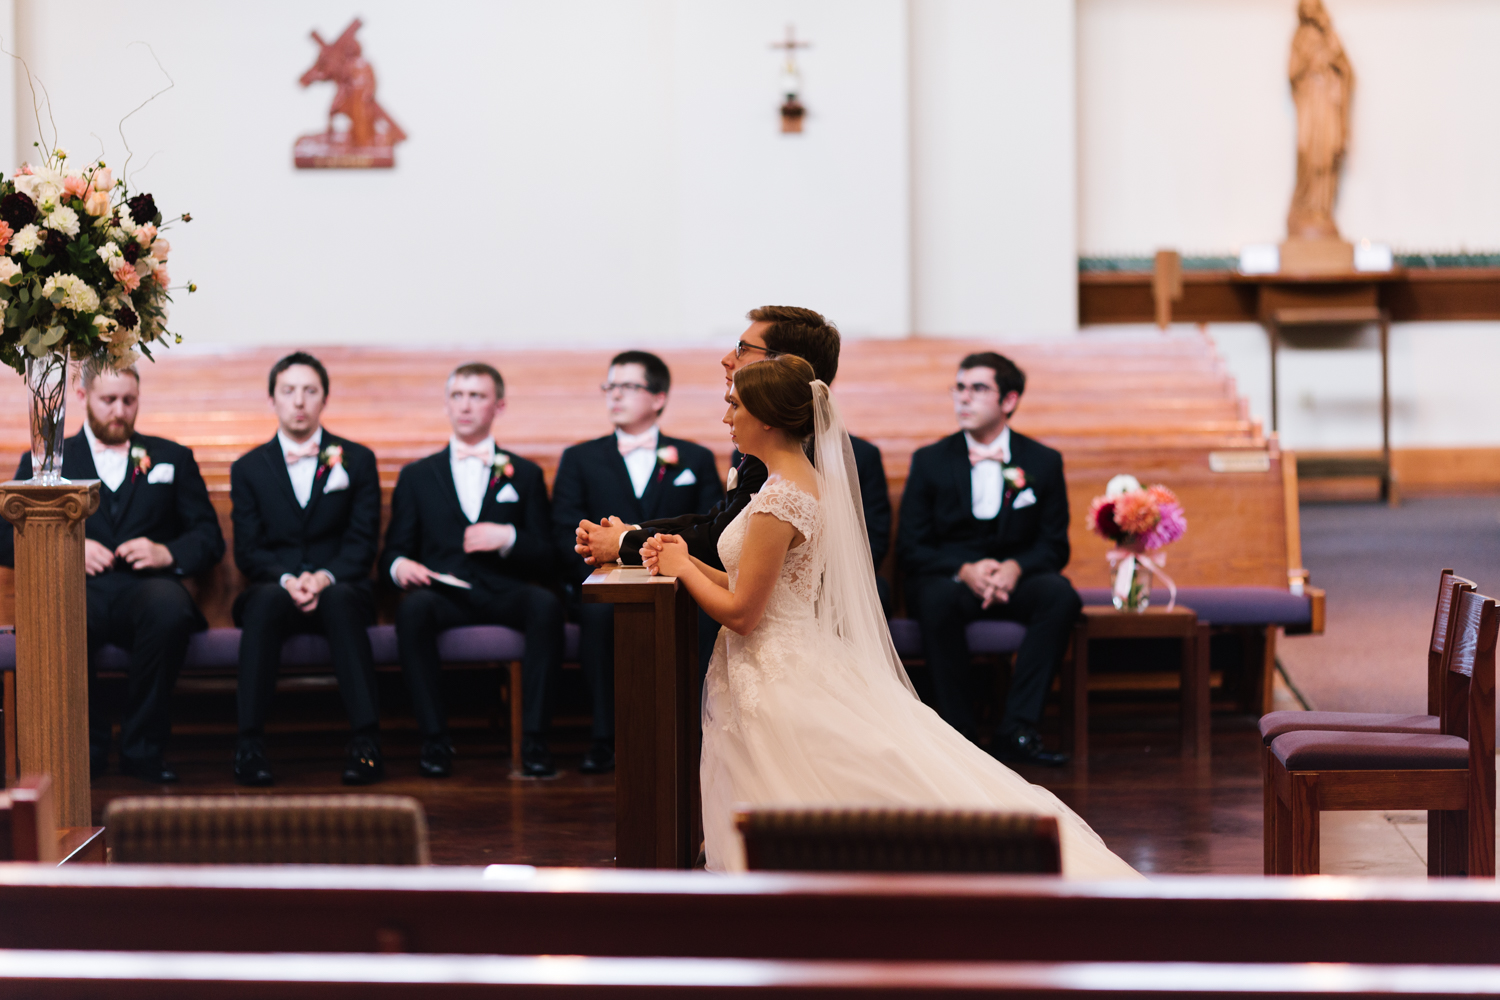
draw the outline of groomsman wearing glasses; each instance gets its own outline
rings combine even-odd
[[[562,454],[553,487],[553,527],[581,626],[580,659],[593,699],[593,742],[580,768],[583,773],[604,773],[614,769],[613,605],[581,603],[579,585],[592,569],[574,549],[576,530],[581,521],[614,513],[633,524],[685,515],[706,515],[724,496],[712,453],[696,443],[662,435],[658,424],[667,402],[671,381],[669,369],[658,356],[642,351],[626,351],[613,357],[602,390],[614,433],[567,448]]]
[[[329,433],[320,423],[329,390],[328,372],[316,357],[299,351],[280,359],[271,369],[267,388],[279,428],[274,438],[239,458],[231,468],[235,562],[250,583],[234,602],[234,618],[242,630],[238,684],[239,740],[233,764],[235,780],[246,786],[272,785],[274,778],[264,751],[264,729],[279,670],[282,644],[288,633],[320,633],[328,637],[334,669],[352,732],[342,776],[344,784],[369,785],[384,776],[379,737],[376,679],[367,628],[376,620],[371,575],[378,544],[381,498],[375,455],[369,448]]]
[[[90,767],[95,776],[105,771],[111,735],[111,720],[93,682],[97,653],[108,642],[129,650],[127,699],[121,725],[120,770],[150,783],[167,784],[179,779],[162,757],[170,732],[169,700],[192,633],[206,628],[206,621],[181,581],[216,566],[226,549],[216,514],[191,450],[171,440],[134,433],[141,396],[137,369],[98,372],[86,364],[81,378],[86,420],[82,431],[65,442],[62,475],[70,480],[101,480],[100,508],[86,519],[84,549],[89,663]],[[14,565],[12,525],[0,524],[0,563]],[[29,479],[33,469],[29,453],[20,462],[15,478]]]
[[[491,433],[493,422],[505,407],[503,378],[491,365],[474,362],[457,367],[447,381],[445,407],[453,433],[447,448],[404,467],[398,478],[380,571],[405,592],[396,614],[399,659],[412,697],[423,742],[419,767],[425,777],[449,776],[453,750],[440,693],[439,633],[444,629],[473,624],[500,624],[524,631],[522,774],[536,779],[557,775],[545,741],[551,684],[561,663],[565,616],[562,601],[543,584],[554,580],[555,558],[546,486],[540,466],[499,448]]]
[[[1004,760],[1060,766],[1068,756],[1044,751],[1037,730],[1046,694],[1063,655],[1082,601],[1061,572],[1070,558],[1068,501],[1061,454],[1009,428],[1025,388],[1025,376],[1013,362],[997,353],[983,352],[963,358],[951,392],[960,432],[914,452],[902,501],[898,551],[906,579],[908,610],[920,621],[926,661],[931,674],[937,710],[950,725],[974,739],[977,735],[965,625],[979,618],[1004,618],[1025,624],[1027,634],[1017,654],[1007,702],[990,750]]]

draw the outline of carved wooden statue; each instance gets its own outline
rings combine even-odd
[[[303,88],[317,82],[334,82],[337,88],[329,110],[327,132],[300,137],[295,147],[296,167],[394,167],[394,146],[407,138],[406,134],[375,99],[376,81],[373,69],[363,57],[361,47],[354,35],[363,24],[357,17],[333,43],[326,43],[316,30],[310,33],[321,49],[317,61],[300,79]],[[335,117],[341,114],[350,121],[348,132],[335,131]]]
[[[1296,184],[1288,217],[1288,237],[1293,240],[1326,240],[1339,238],[1333,215],[1341,166],[1348,143],[1351,99],[1354,86],[1353,69],[1321,0],[1299,0],[1299,25],[1293,38],[1289,69],[1289,78],[1297,113],[1297,161]]]

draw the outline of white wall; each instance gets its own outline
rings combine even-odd
[[[1078,0],[1080,253],[1149,254],[1164,246],[1199,253],[1234,252],[1245,243],[1280,241],[1295,173],[1295,116],[1286,79],[1286,61],[1296,20],[1293,0]],[[1500,60],[1500,4],[1485,0],[1324,0],[1356,71],[1352,134],[1336,217],[1346,238],[1368,238],[1411,250],[1500,249]],[[1492,386],[1500,372],[1500,323],[1398,325],[1392,335],[1393,443],[1399,446],[1500,445],[1500,407]],[[1378,364],[1372,330],[1354,337],[1361,350],[1329,350],[1307,343],[1284,352],[1280,371],[1282,435],[1289,446],[1306,450],[1372,447],[1378,444]],[[1269,358],[1262,330],[1231,327],[1212,330],[1258,417],[1269,423]]]
[[[1076,329],[1076,124],[1074,10],[1072,0],[914,0],[911,7],[913,80],[912,117],[914,296],[914,328],[924,334],[972,336],[1071,332]]]

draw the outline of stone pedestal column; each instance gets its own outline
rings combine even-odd
[[[0,484],[0,512],[15,528],[17,739],[21,774],[50,776],[61,827],[92,826],[88,749],[87,630],[84,559],[84,521],[100,504],[100,492],[97,480],[48,487],[13,481]]]

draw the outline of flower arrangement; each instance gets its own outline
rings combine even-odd
[[[1171,490],[1160,484],[1144,487],[1131,475],[1117,475],[1108,482],[1105,493],[1092,501],[1087,517],[1088,528],[1116,547],[1106,554],[1115,577],[1113,590],[1116,609],[1144,611],[1149,602],[1151,575],[1159,576],[1170,590],[1169,609],[1175,605],[1176,586],[1162,569],[1166,556],[1153,559],[1145,554],[1157,551],[1184,536],[1188,524],[1181,503]]]
[[[341,446],[336,444],[332,444],[324,447],[321,452],[319,459],[319,465],[314,475],[320,477],[326,474],[334,467],[342,464],[343,450]]]
[[[57,147],[38,165],[24,164],[11,178],[0,178],[0,303],[5,315],[0,331],[0,359],[24,375],[26,359],[60,355],[116,369],[126,368],[169,336],[168,323],[170,243],[161,234],[176,221],[192,221],[187,212],[165,224],[151,193],[130,194],[124,180],[116,178],[101,159],[78,171],[69,167],[67,151]]]
[[[129,451],[129,458],[131,469],[131,477],[132,481],[141,475],[149,474],[153,464],[146,448],[142,446],[132,446]]]
[[[664,466],[675,466],[679,464],[680,458],[678,451],[675,446],[667,445],[657,449],[656,453],[656,457],[659,463]]]
[[[492,473],[489,485],[491,488],[504,479],[508,479],[514,476],[514,467],[509,455],[505,453],[496,451],[492,463]]]

